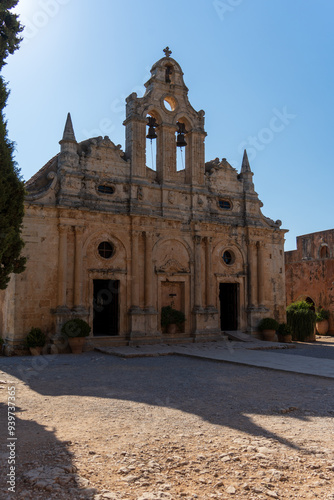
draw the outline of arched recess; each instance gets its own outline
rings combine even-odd
[[[84,302],[89,312],[89,322],[92,329],[92,334],[94,337],[107,336],[124,335],[127,329],[127,321],[126,312],[128,308],[127,291],[127,258],[129,251],[121,240],[112,233],[104,230],[99,230],[87,236],[83,246],[83,272]],[[114,248],[112,254],[101,255],[98,248],[104,243]]]
[[[99,244],[104,241],[109,242],[113,245],[115,250],[113,255],[110,261],[112,263],[112,267],[120,266],[120,268],[126,268],[127,258],[128,253],[126,248],[123,242],[113,234],[107,231],[102,231],[100,230],[88,235],[86,239],[83,244],[83,254],[87,263],[88,267],[100,264],[102,268],[103,261],[99,258],[98,248]]]
[[[230,269],[231,274],[240,273],[244,271],[244,265],[246,260],[244,254],[242,250],[239,246],[234,243],[230,243],[225,241],[220,241],[214,246],[213,251],[212,260],[214,264],[214,272],[218,273],[225,272],[225,273]],[[224,259],[224,252],[230,252],[232,255],[232,261],[227,263]]]
[[[162,307],[170,305],[174,308],[183,312],[186,317],[183,333],[190,333],[191,329],[191,294],[190,290],[191,280],[191,257],[192,253],[187,243],[179,238],[164,237],[157,241],[153,249],[153,260],[155,268],[156,280],[156,285],[157,307],[159,313],[158,320],[160,326],[161,312]]]
[[[319,258],[321,259],[325,259],[330,257],[330,255],[329,248],[327,244],[322,244],[319,249]]]
[[[315,311],[316,307],[316,301],[310,296],[306,293],[304,294],[299,296],[296,300],[297,301],[306,301],[310,306],[311,310]]]
[[[166,263],[168,259],[175,259],[180,262],[181,265],[185,264],[189,267],[191,261],[193,257],[193,253],[191,248],[186,241],[176,237],[172,238],[167,236],[161,238],[154,244],[153,249],[153,260],[155,264],[156,268]],[[181,248],[181,252],[176,251],[179,244]],[[165,259],[161,259],[164,254]]]
[[[230,330],[245,329],[247,324],[246,310],[247,298],[247,294],[245,272],[245,256],[241,248],[233,242],[221,240],[214,246],[212,254],[213,270],[213,274],[212,278],[214,283],[216,301],[215,305],[219,313],[219,322],[221,330]]]

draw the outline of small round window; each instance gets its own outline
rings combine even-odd
[[[107,259],[111,258],[114,253],[114,248],[112,244],[108,242],[104,241],[106,242],[101,242],[98,247],[98,252],[101,257],[105,259]]]
[[[222,257],[223,261],[226,265],[232,265],[234,262],[235,258],[233,252],[227,250],[223,253]]]
[[[220,199],[218,202],[220,208],[224,210],[230,210],[232,206],[230,201],[225,199]]]
[[[163,103],[166,110],[171,112],[175,110],[177,106],[177,102],[175,98],[171,96],[168,95],[163,98]]]

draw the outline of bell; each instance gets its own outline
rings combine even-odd
[[[183,133],[177,135],[177,139],[176,143],[177,147],[181,147],[181,148],[187,145],[187,141],[186,143],[185,138]]]
[[[187,143],[184,136],[186,132],[185,127],[185,126],[183,123],[177,122],[178,127],[178,131],[176,143],[177,147],[181,147],[181,148],[187,145]]]
[[[158,126],[154,117],[148,117],[148,124],[147,124],[149,128],[148,133],[146,137],[147,138],[152,140],[157,138],[157,134],[155,132],[155,128]]]

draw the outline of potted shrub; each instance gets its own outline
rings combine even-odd
[[[61,331],[62,335],[68,339],[68,342],[71,349],[72,353],[82,353],[83,347],[85,343],[85,337],[89,336],[91,328],[87,322],[79,318],[73,318],[75,319],[68,320],[62,327]]]
[[[26,338],[26,345],[29,349],[31,354],[34,355],[40,355],[43,347],[45,346],[46,340],[46,335],[42,332],[40,328],[32,328],[28,334]]]
[[[277,332],[277,334],[279,342],[289,343],[292,342],[292,335],[290,327],[285,323],[280,323]]]
[[[329,323],[328,321],[330,316],[330,312],[329,311],[322,308],[319,308],[317,312],[316,313],[316,329],[319,335],[326,335],[328,331],[329,327]]]
[[[312,305],[305,301],[298,301],[289,305],[286,310],[287,312],[287,323],[291,329],[292,335],[292,339],[298,341],[309,341],[315,340],[314,330],[316,319],[316,313],[311,309]]]
[[[0,337],[0,354],[1,356],[3,352],[3,348],[4,342],[3,338]]]
[[[273,342],[277,341],[277,339],[276,332],[279,326],[279,324],[275,319],[271,318],[264,318],[259,322],[258,329],[262,334],[264,340]]]
[[[175,309],[170,306],[162,307],[161,314],[161,326],[167,330],[167,333],[171,334],[176,333],[178,327],[180,327],[185,321],[185,316],[183,312]]]

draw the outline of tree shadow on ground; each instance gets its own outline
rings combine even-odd
[[[15,413],[15,426],[17,430],[12,436],[8,436],[8,403],[0,403],[0,427],[2,431],[1,436],[0,461],[2,473],[0,477],[0,496],[2,500],[9,500],[13,498],[20,500],[36,499],[59,499],[68,500],[68,498],[93,498],[96,493],[96,489],[84,488],[79,485],[80,479],[73,464],[72,454],[68,449],[68,443],[60,441],[56,436],[55,430],[50,431],[46,427],[35,422],[24,418],[25,411],[17,405]],[[3,397],[7,390],[6,384],[6,390],[1,391]],[[19,390],[17,396],[19,400]]]
[[[330,396],[332,381],[321,378],[243,366],[175,356],[124,359],[94,352],[78,355],[56,355],[39,357],[5,358],[2,364],[2,370],[28,384],[32,390],[46,396],[84,396],[94,398],[100,398],[98,408],[95,404],[98,419],[98,412],[110,407],[110,400],[118,400],[135,402],[153,406],[169,408],[195,415],[212,424],[236,430],[257,437],[270,438],[292,449],[303,449],[292,441],[254,422],[251,415],[267,417],[278,415],[286,410],[285,419],[299,419],[301,426],[309,420],[308,411],[321,417],[329,417],[329,402],[324,396],[327,391]],[[149,427],[152,423],[148,420],[142,423]]]

